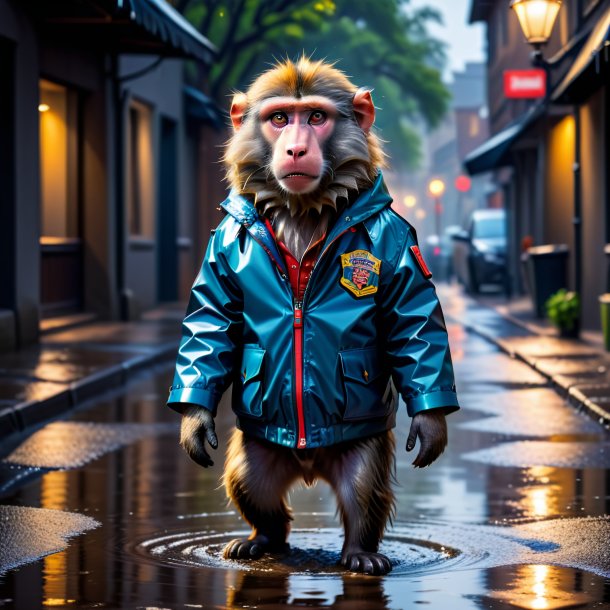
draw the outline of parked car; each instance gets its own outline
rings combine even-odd
[[[507,258],[506,215],[504,209],[487,209],[473,211],[466,229],[452,235],[453,243],[453,259],[454,271],[458,279],[470,293],[477,294],[483,284],[492,284],[502,287],[506,287],[507,277]]]

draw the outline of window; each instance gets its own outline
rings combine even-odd
[[[127,197],[128,223],[130,235],[153,239],[154,234],[154,171],[152,137],[152,110],[143,103],[133,100],[129,106],[127,136]]]
[[[77,92],[45,79],[40,79],[39,86],[40,168],[41,184],[42,224],[42,235],[46,237],[65,238],[78,237],[78,97]]]
[[[478,115],[473,113],[469,117],[469,130],[468,128],[469,137],[473,138],[479,135],[480,127],[480,121]]]

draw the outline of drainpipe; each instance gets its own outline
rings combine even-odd
[[[581,174],[581,123],[579,107],[575,106],[573,113],[575,124],[575,134],[573,174],[573,183],[574,215],[573,219],[574,231],[573,235],[574,239],[574,290],[582,297],[581,291],[582,285],[582,201]]]
[[[121,90],[121,79],[119,75],[119,57],[117,53],[111,53],[111,62],[112,97],[114,110],[114,151],[115,197],[115,277],[119,308],[119,320],[128,320],[128,307],[125,283],[125,244],[126,240],[125,225],[125,198],[124,194],[125,184],[124,157],[124,107],[126,96]]]

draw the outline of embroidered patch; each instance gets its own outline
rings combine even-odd
[[[381,260],[376,258],[369,252],[365,250],[356,250],[351,252],[341,255],[341,261],[343,273],[340,283],[357,297],[362,297],[376,293],[378,289]]]
[[[426,279],[430,279],[432,276],[432,274],[425,262],[418,246],[411,246],[410,249],[415,259],[423,274]]]

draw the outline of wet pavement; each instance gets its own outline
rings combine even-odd
[[[26,347],[18,351],[0,354],[0,441],[15,444],[23,432],[54,419],[87,400],[98,397],[101,392],[122,387],[128,380],[142,369],[174,357],[178,342],[180,323],[186,307],[181,304],[171,304],[148,313],[139,322],[96,322],[43,335],[40,344]]]
[[[610,438],[603,426],[571,406],[550,386],[548,377],[452,321],[449,328],[462,411],[449,417],[450,446],[432,467],[416,471],[409,466],[413,457],[404,451],[409,422],[402,407],[397,424],[397,516],[380,549],[392,558],[394,569],[386,578],[346,574],[336,564],[343,539],[331,491],[325,484],[291,493],[295,515],[289,555],[245,564],[222,560],[220,550],[228,540],[247,531],[219,488],[220,462],[207,471],[190,462],[177,445],[177,415],[163,407],[172,371],[166,364],[130,377],[123,391],[89,402],[65,420],[48,424],[0,461],[0,607],[28,610],[49,606],[61,608],[265,608],[405,609],[422,605],[436,608],[469,609],[610,607]],[[456,299],[444,305],[454,320],[457,312],[502,335],[502,321],[472,309]],[[226,403],[219,409],[218,428],[221,452],[234,419]],[[549,357],[542,344],[538,357]],[[514,340],[529,341],[526,333]]]

